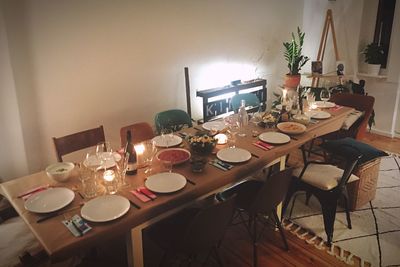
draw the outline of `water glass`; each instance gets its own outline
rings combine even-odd
[[[172,129],[166,128],[165,128],[161,130],[161,137],[166,147],[169,147],[169,145],[173,137],[173,133]]]
[[[149,173],[151,172],[152,164],[153,159],[157,152],[157,148],[155,142],[156,141],[150,140],[143,142],[144,150],[144,155],[143,153],[144,159],[144,166],[146,166],[145,173]]]
[[[330,93],[328,89],[327,88],[323,88],[320,93],[320,97],[321,99],[324,103],[330,99]]]
[[[79,167],[79,179],[81,182],[81,191],[86,198],[92,198],[96,196],[97,194],[97,187],[98,189],[96,173],[82,164],[80,164]]]
[[[129,154],[130,156],[129,152],[124,152],[121,154],[121,158],[118,162],[117,160],[117,170],[119,179],[119,186],[120,188],[129,186],[129,184],[126,180],[126,173],[128,166]]]

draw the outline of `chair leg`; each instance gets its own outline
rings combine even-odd
[[[224,265],[218,251],[217,247],[214,247],[213,249],[215,256],[216,259],[219,266],[221,267],[225,266]]]
[[[305,202],[307,206],[309,205],[309,201],[312,195],[311,193],[307,191],[306,194],[306,202]]]
[[[257,221],[255,216],[253,216],[253,221],[252,219],[253,227],[253,238],[252,236],[253,242],[253,266],[256,267],[258,266],[258,262],[257,247]]]
[[[284,232],[284,230],[283,230],[281,221],[280,221],[276,211],[276,209],[273,210],[273,215],[276,223],[278,227],[281,237],[284,243],[285,249],[287,252],[289,249],[289,248]]]
[[[282,207],[282,218],[285,213],[287,208],[289,205],[291,199],[296,191],[296,183],[294,179],[298,179],[296,178],[292,178],[292,180],[290,184],[284,201]],[[294,205],[294,202],[293,203]]]
[[[352,227],[350,215],[348,200],[348,198],[346,194],[343,194],[344,203],[345,207],[346,217],[349,230],[350,229],[352,229]]]
[[[329,245],[331,245],[333,237],[334,227],[334,223],[336,215],[336,213],[337,203],[325,203],[320,201],[322,208],[324,223],[325,231],[327,236],[328,244]]]

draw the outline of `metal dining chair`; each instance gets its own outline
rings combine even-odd
[[[103,126],[99,126],[99,127],[60,137],[53,137],[53,140],[58,161],[62,163],[62,156],[90,147],[94,146],[101,142],[105,142],[105,138]]]
[[[304,167],[296,168],[293,172],[293,177],[283,205],[283,215],[288,207],[291,199],[293,196],[293,206],[296,199],[294,195],[297,191],[306,191],[306,205],[311,196],[315,196],[319,202],[321,206],[328,245],[332,243],[336,213],[338,203],[342,198],[345,209],[348,228],[351,229],[351,222],[346,184],[352,181],[358,180],[358,177],[352,174],[355,167],[362,156],[356,149],[353,153],[348,153],[348,149],[344,150],[344,144],[328,151],[331,155],[331,162],[310,161],[306,162]],[[339,168],[333,164],[333,162],[345,164],[343,169]],[[345,146],[349,149],[355,149],[351,146]]]
[[[275,173],[268,177],[265,182],[257,180],[249,180],[239,183],[224,191],[217,194],[217,199],[223,201],[231,197],[236,194],[236,200],[235,204],[236,210],[236,216],[233,218],[239,218],[241,219],[239,223],[243,223],[246,225],[253,244],[253,266],[258,266],[257,246],[262,232],[258,228],[258,222],[262,220],[267,216],[272,215],[272,218],[279,230],[284,246],[285,250],[289,250],[281,221],[277,213],[277,206],[283,202],[291,180],[292,168],[291,168]],[[243,213],[247,214],[247,219],[243,217]]]
[[[163,249],[164,253],[160,266],[168,266],[168,260],[173,261],[178,254],[184,256],[183,260],[188,262],[188,265],[196,261],[196,256],[205,252],[207,256],[203,264],[205,264],[212,253],[220,266],[224,266],[218,252],[218,246],[223,237],[225,230],[229,223],[232,217],[234,208],[234,203],[235,199],[233,197],[220,202],[215,201],[210,205],[200,208],[196,208],[186,209],[177,214],[173,215],[149,228],[147,233],[150,239]]]
[[[188,113],[182,110],[178,109],[170,109],[172,110],[168,110],[160,112],[155,115],[155,123],[156,129],[158,134],[160,134],[162,129],[170,129],[174,131],[178,131],[184,127],[184,126],[191,127],[193,126],[192,121]]]
[[[155,136],[154,132],[150,124],[146,122],[140,122],[131,125],[125,126],[120,129],[120,133],[121,147],[124,147],[127,141],[127,131],[130,130],[132,134],[132,143],[138,143],[151,139]]]

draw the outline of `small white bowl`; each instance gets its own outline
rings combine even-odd
[[[58,162],[47,167],[45,171],[48,176],[49,177],[58,182],[66,182],[69,178],[74,168],[74,164],[70,162]]]

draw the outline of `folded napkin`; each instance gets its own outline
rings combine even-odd
[[[343,106],[337,105],[336,105],[330,109],[333,111],[336,111],[341,109],[342,107],[343,109]]]
[[[257,141],[252,144],[264,150],[269,150],[273,148],[274,148],[274,146],[269,144],[262,141]]]
[[[142,187],[138,187],[137,189],[129,191],[133,194],[133,195],[143,202],[145,202],[145,203],[155,199],[157,196],[152,192],[143,186]]]
[[[48,189],[51,186],[48,184],[44,184],[46,185],[37,186],[39,187],[32,188],[19,194],[17,197],[22,199],[25,200],[31,196],[32,195],[41,191]]]

